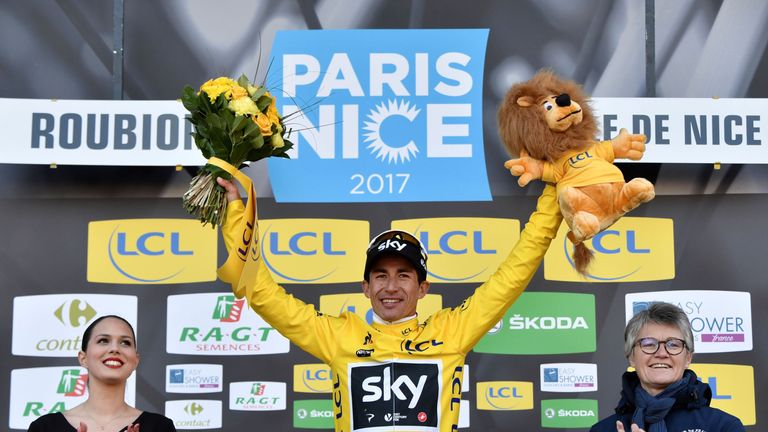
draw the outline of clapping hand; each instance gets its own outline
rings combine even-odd
[[[635,424],[633,423],[629,432],[644,432],[646,431],[642,429]],[[625,432],[625,430],[622,422],[621,421],[617,421],[616,426],[617,428],[617,432]]]

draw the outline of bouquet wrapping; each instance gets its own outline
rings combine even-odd
[[[228,77],[219,77],[205,82],[197,92],[189,85],[183,89],[182,104],[190,113],[188,119],[194,126],[193,139],[206,159],[216,157],[239,169],[246,162],[255,161],[272,156],[289,158],[286,152],[294,145],[288,140],[282,115],[276,109],[275,100],[265,87],[252,85],[244,74],[236,81]],[[183,205],[186,211],[195,216],[204,224],[210,223],[214,227],[224,223],[227,202],[224,189],[215,181],[219,177],[231,180],[231,174],[213,164],[206,164],[191,181],[189,189],[183,194]]]

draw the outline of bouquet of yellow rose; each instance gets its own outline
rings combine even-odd
[[[277,110],[274,99],[263,86],[253,86],[244,74],[236,81],[225,76],[207,81],[196,91],[188,85],[183,89],[182,104],[190,113],[189,120],[194,126],[193,139],[205,158],[217,157],[238,168],[246,161],[256,161],[270,156],[289,157],[286,153],[293,145],[287,138],[282,116]],[[204,225],[210,223],[214,226],[223,224],[227,202],[224,189],[215,182],[218,177],[230,179],[231,175],[215,165],[206,164],[192,180],[189,189],[183,196],[183,205],[186,211],[198,218]]]

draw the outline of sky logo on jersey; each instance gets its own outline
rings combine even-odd
[[[562,223],[557,236],[545,255],[544,276],[546,280],[577,282],[601,282],[605,283],[645,281],[673,279],[675,274],[674,259],[674,236],[672,219],[656,218],[624,217],[585,243],[594,253],[594,258],[585,276],[581,276],[576,270],[571,256],[573,248],[571,243],[566,237],[568,230],[567,224]]]
[[[503,381],[492,381],[490,382],[476,382],[477,396],[477,410],[529,410],[533,409],[533,382]]]
[[[175,400],[165,402],[165,416],[173,420],[177,430],[186,430],[219,429],[222,427],[222,402],[218,400]]]
[[[345,312],[350,312],[355,314],[362,318],[369,324],[373,323],[373,312],[370,299],[361,293],[356,294],[333,294],[320,296],[320,312],[333,316],[338,316]],[[417,303],[417,312],[421,322],[442,308],[442,296],[437,294],[428,294]]]
[[[293,407],[293,428],[318,429],[334,429],[334,422],[333,403],[331,399],[325,399],[321,400],[295,400]]]
[[[429,255],[428,272],[428,279],[435,282],[454,283],[483,282],[487,280],[503,261],[519,238],[520,222],[512,219],[488,218],[428,218],[420,219],[397,220],[392,222],[392,229],[398,229],[410,232],[417,236]]]
[[[369,237],[369,225],[368,221],[323,219],[276,219],[258,221],[262,233],[261,254],[265,263],[278,283],[344,283],[361,281],[361,270],[365,262],[365,251],[363,245],[367,244]]]
[[[11,370],[9,425],[10,429],[21,429],[26,430],[31,422],[41,415],[65,411],[71,409],[85,401],[88,396],[87,382],[89,377],[86,368],[76,367],[41,367],[39,368],[17,369]],[[135,405],[135,374],[131,374],[126,384],[125,401],[131,405]]]
[[[286,383],[280,382],[256,381],[258,382],[231,382],[229,388],[229,409],[243,411],[265,411],[286,410]]]
[[[593,294],[538,292],[523,292],[519,298],[505,313],[500,324],[491,329],[479,342],[473,350],[482,353],[511,354],[551,354],[592,352],[596,351],[595,305],[595,298]]]
[[[312,107],[285,122],[295,146],[289,151],[290,159],[269,158],[270,179],[278,202],[395,202],[418,201],[482,201],[491,199],[485,167],[482,123],[484,58],[488,29],[452,29],[447,30],[344,30],[278,31],[273,44],[269,82],[280,83],[280,90],[272,93],[281,112],[288,115],[306,106]],[[321,176],[323,181],[320,188],[316,180]]]
[[[210,393],[222,391],[223,371],[223,366],[216,364],[176,364],[166,366],[166,382],[165,391],[169,393]]]
[[[755,390],[754,379],[754,366],[727,364],[703,364],[693,363],[688,367],[695,372],[701,381],[708,384],[712,390],[711,406],[722,410],[739,418],[745,426],[756,424]]]
[[[541,400],[541,425],[545,428],[589,428],[598,421],[598,401],[590,399],[554,399],[554,400]]]
[[[651,302],[660,301],[671,303],[680,307],[688,316],[694,336],[695,352],[700,353],[707,353],[749,351],[753,349],[751,309],[751,295],[747,292],[697,290],[682,290],[678,291],[665,291],[627,294],[625,300],[626,322],[637,313],[647,308]]]
[[[349,376],[349,392],[352,403],[351,418],[353,431],[381,430],[385,427],[389,430],[401,431],[424,430],[435,430],[440,422],[438,404],[441,386],[442,362],[429,360],[415,361],[398,361],[388,363],[352,363],[348,364]]]
[[[20,296],[13,299],[12,354],[17,355],[48,357],[74,357],[81,348],[83,329],[98,316],[113,314],[122,316],[136,327],[137,301],[136,296],[89,294],[55,294],[51,295]]]
[[[202,355],[243,355],[285,353],[289,351],[289,341],[254,312],[244,310],[245,306],[244,300],[238,300],[232,295],[223,295],[219,293],[200,293],[168,296],[167,311],[167,320],[166,349],[167,353]]]
[[[322,364],[296,364],[293,368],[293,391],[304,393],[330,393],[332,389],[331,371],[329,366]]]
[[[161,284],[216,281],[217,230],[202,226],[199,221],[186,219],[126,219],[120,220],[95,221],[89,223],[88,246],[87,277],[88,282],[131,284]]]
[[[589,392],[598,390],[597,379],[597,365],[586,363],[553,363],[540,365],[540,385],[541,391],[554,392]]]

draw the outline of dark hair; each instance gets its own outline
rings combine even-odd
[[[91,322],[85,330],[83,334],[81,345],[81,351],[86,352],[88,343],[91,337],[92,332],[96,325],[105,319],[112,318],[120,320],[124,322],[129,328],[133,337],[135,343],[136,339],[135,332],[132,325],[125,319],[119,316],[115,315],[106,315],[102,316]]]
[[[374,263],[380,258],[385,255],[397,255],[407,260],[414,268],[418,276],[419,284],[427,279],[427,253],[418,238],[412,234],[408,232],[400,230],[389,230],[381,233],[370,241],[366,254],[366,259],[364,271],[364,280],[369,282],[371,268]]]

